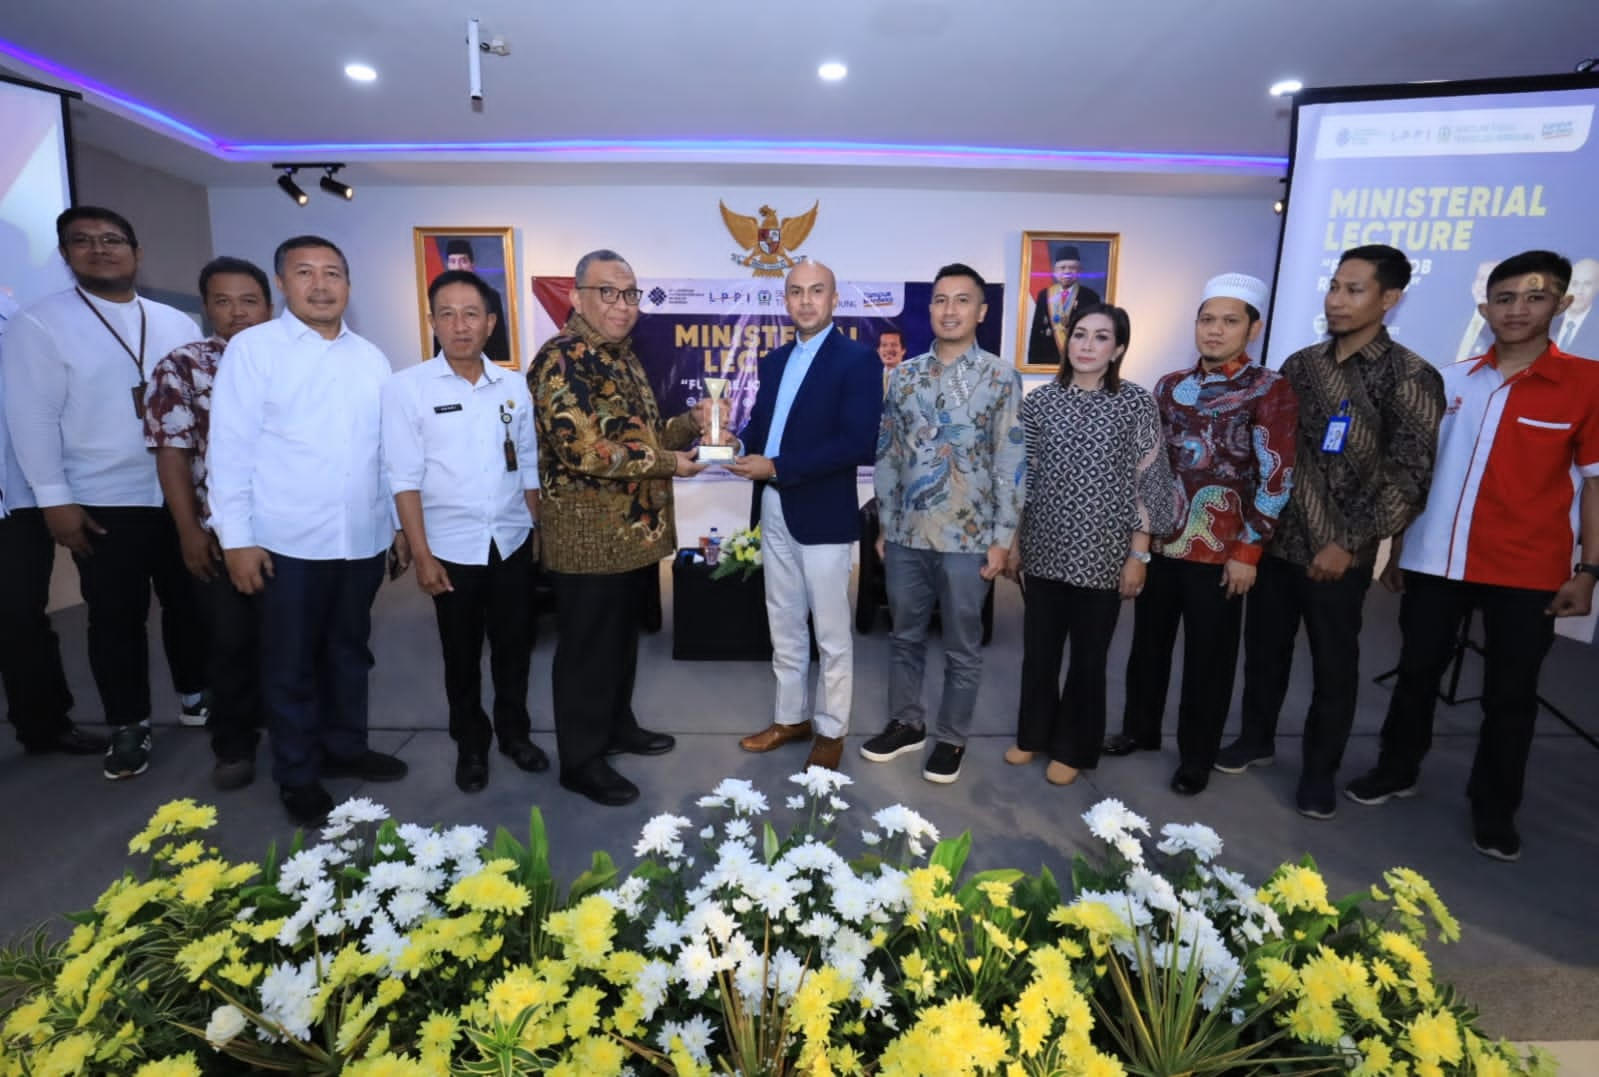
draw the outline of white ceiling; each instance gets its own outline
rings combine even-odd
[[[1016,189],[1160,189],[1169,173],[1201,174],[1216,192],[1275,181],[1272,163],[1028,159],[1025,155],[882,152],[882,146],[1282,157],[1288,152],[1288,109],[1265,88],[1283,76],[1325,86],[1562,73],[1599,51],[1599,2],[1587,0],[1364,0],[1101,0],[808,0],[803,4],[748,0],[473,0],[143,0],[0,0],[0,64],[20,75],[84,90],[88,106],[75,110],[76,134],[85,141],[205,184],[261,183],[261,161],[334,159],[353,162],[346,176],[356,183],[582,182],[617,175],[616,162],[653,162],[650,182],[706,182],[737,175],[754,182],[993,186],[996,167]],[[485,100],[476,110],[467,98],[466,17],[479,17],[485,38],[502,34],[512,54],[481,57]],[[204,134],[183,137],[112,98],[147,105]],[[823,85],[814,72],[824,58],[849,64],[847,81]],[[376,83],[355,85],[341,73],[352,59],[378,68]],[[795,153],[787,143],[870,143],[872,154],[840,146]],[[715,147],[723,140],[758,140],[757,147]],[[632,145],[550,146],[568,140]],[[508,143],[499,149],[459,149],[467,144]],[[337,149],[280,148],[332,142]]]

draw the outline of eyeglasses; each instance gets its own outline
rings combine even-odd
[[[575,286],[575,290],[593,290],[598,292],[600,301],[606,305],[613,305],[620,297],[628,306],[638,306],[644,293],[638,288],[619,289],[608,285],[599,286]]]
[[[131,246],[129,239],[120,233],[109,232],[96,235],[77,233],[67,236],[67,247],[76,250],[89,250],[97,247],[109,251],[117,251]]]

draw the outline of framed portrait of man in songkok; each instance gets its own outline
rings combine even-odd
[[[514,263],[514,233],[511,227],[417,227],[413,229],[417,277],[419,322],[422,359],[431,358],[440,349],[429,327],[427,294],[431,281],[447,270],[469,270],[481,277],[496,293],[489,312],[496,315],[497,323],[485,346],[485,354],[493,361],[510,369],[519,369],[522,349]]]
[[[1054,374],[1065,357],[1066,328],[1075,309],[1102,302],[1113,303],[1119,242],[1119,234],[1027,231],[1022,236],[1018,300],[1016,366],[1024,373]]]

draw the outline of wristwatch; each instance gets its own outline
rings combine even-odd
[[[1599,564],[1578,562],[1574,567],[1572,575],[1583,574],[1587,574],[1599,580]]]
[[[1147,566],[1152,560],[1152,555],[1149,551],[1130,550],[1128,556]]]

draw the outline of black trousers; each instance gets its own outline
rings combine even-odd
[[[443,655],[450,735],[462,751],[485,752],[496,735],[503,744],[527,739],[531,728],[527,702],[532,646],[532,565],[530,539],[504,559],[492,545],[486,565],[470,565],[442,561],[454,589],[433,597]],[[481,660],[485,636],[489,645],[494,699],[492,724],[482,705]]]
[[[1539,705],[1537,696],[1538,674],[1555,637],[1553,619],[1544,612],[1555,592],[1472,583],[1407,571],[1400,613],[1402,640],[1397,678],[1381,734],[1379,768],[1401,779],[1414,780],[1430,747],[1439,683],[1453,657],[1461,626],[1474,609],[1481,611],[1484,633],[1484,680],[1481,705],[1484,714],[1467,791],[1477,817],[1493,823],[1510,823],[1522,800],[1525,771]]]
[[[209,581],[193,580],[205,612],[209,638],[208,680],[212,696],[207,728],[215,757],[220,760],[239,760],[253,757],[263,723],[259,613],[257,597],[238,592],[231,583],[224,564],[217,563],[217,575]]]
[[[1263,755],[1272,754],[1279,716],[1287,692],[1298,630],[1304,624],[1312,658],[1313,685],[1302,747],[1304,775],[1330,780],[1337,774],[1353,723],[1359,686],[1359,640],[1364,602],[1372,577],[1372,566],[1352,567],[1337,581],[1312,581],[1303,567],[1269,555],[1260,562],[1256,583],[1248,595],[1244,632],[1245,650],[1241,740]]]
[[[166,507],[84,507],[106,534],[91,535],[92,556],[74,556],[88,615],[88,653],[91,669],[108,722],[117,727],[151,718],[151,702],[147,626],[152,586],[161,606],[162,641],[173,686],[181,694],[205,689],[206,633],[192,578],[184,565],[175,526]]]
[[[53,541],[38,509],[22,508],[0,520],[0,620],[0,680],[6,695],[9,719],[19,741],[25,745],[46,743],[65,730],[74,701],[65,678],[57,637],[46,612],[55,553]]]
[[[557,602],[557,644],[552,663],[552,691],[559,762],[562,773],[571,774],[604,755],[609,744],[639,727],[631,705],[636,673],[644,576],[637,571],[612,574],[549,573]]]
[[[1118,591],[1087,588],[1031,575],[1025,579],[1024,642],[1018,724],[1017,746],[1025,751],[1046,752],[1050,758],[1081,770],[1097,766],[1106,729],[1106,661],[1122,603]],[[1071,654],[1063,693],[1060,681],[1063,648],[1069,643]]]
[[[374,662],[369,646],[372,604],[384,575],[384,555],[358,560],[307,560],[271,553],[275,573],[257,597],[260,629],[263,704],[271,733],[274,781],[285,787],[302,786],[317,781],[323,758],[350,759],[367,750],[369,672]]]
[[[1134,634],[1127,670],[1123,733],[1141,743],[1159,742],[1176,635],[1180,625],[1184,632],[1184,662],[1178,714],[1179,773],[1202,785],[1207,782],[1219,748],[1232,697],[1244,602],[1228,598],[1222,583],[1223,565],[1170,559],[1156,554],[1149,565],[1144,589],[1135,602]]]

